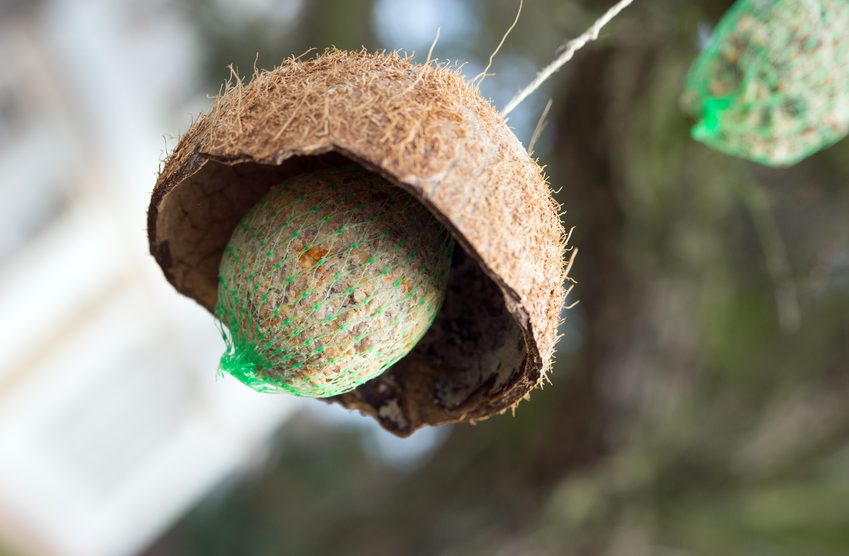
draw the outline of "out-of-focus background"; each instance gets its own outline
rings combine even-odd
[[[463,62],[468,76],[478,74],[516,13],[515,0],[2,0],[0,9],[0,554],[81,556],[116,555],[344,554],[349,555],[843,555],[849,553],[849,140],[789,170],[770,170],[713,152],[691,140],[678,104],[684,77],[702,38],[732,2],[728,0],[639,0],[567,67],[511,115],[510,123],[526,145],[549,97],[554,105],[535,150],[551,177],[580,254],[574,268],[577,285],[550,385],[509,414],[477,425],[424,430],[403,441],[380,431],[372,421],[325,404],[255,393],[215,371],[223,346],[211,316],[168,286],[146,249],[145,212],[159,162],[194,116],[208,108],[233,64],[243,76],[314,47],[406,49],[423,57],[440,27],[435,57]],[[565,39],[578,34],[609,6],[613,0],[527,0],[519,24],[507,40],[480,90],[500,107],[550,59]]]

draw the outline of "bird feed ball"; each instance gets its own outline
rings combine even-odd
[[[216,315],[226,328],[227,351],[221,359],[221,368],[258,391],[285,392],[308,397],[325,397],[343,394],[380,374],[410,351],[429,328],[442,304],[454,241],[420,202],[380,177],[355,165],[343,165],[335,168],[301,174],[273,187],[241,220],[225,249],[221,260]]]
[[[849,0],[739,0],[721,21],[709,43],[694,64],[687,81],[684,104],[699,120],[692,132],[695,138],[721,151],[772,166],[792,165],[843,138],[849,131]]]

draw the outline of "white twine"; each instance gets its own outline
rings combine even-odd
[[[514,96],[501,111],[501,116],[506,116],[512,111],[554,73],[571,60],[575,53],[588,43],[597,39],[602,28],[633,2],[633,0],[621,0],[612,7],[580,36],[567,42],[561,55],[539,72],[532,82]]]

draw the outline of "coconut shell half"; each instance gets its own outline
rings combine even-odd
[[[558,210],[542,172],[492,105],[453,68],[433,64],[419,65],[397,54],[332,50],[309,60],[290,59],[276,69],[256,74],[249,85],[231,84],[210,111],[194,123],[165,162],[153,192],[148,217],[150,250],[174,288],[212,311],[216,303],[219,263],[225,246],[240,219],[271,186],[297,173],[353,160],[414,195],[449,229],[462,249],[456,248],[444,307],[430,330],[413,351],[387,371],[351,392],[329,399],[374,417],[388,430],[402,437],[425,425],[479,421],[516,405],[543,379],[552,359],[564,295],[564,233]]]

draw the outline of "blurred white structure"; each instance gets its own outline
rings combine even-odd
[[[134,553],[151,541],[189,506],[224,477],[259,457],[267,438],[292,410],[293,399],[255,394],[232,379],[216,377],[217,357],[224,348],[210,315],[172,290],[147,252],[145,220],[147,202],[163,147],[162,131],[186,128],[190,114],[179,114],[193,96],[198,62],[192,28],[168,2],[58,0],[0,5],[0,325],[0,554],[4,545],[24,553],[91,556]]]

